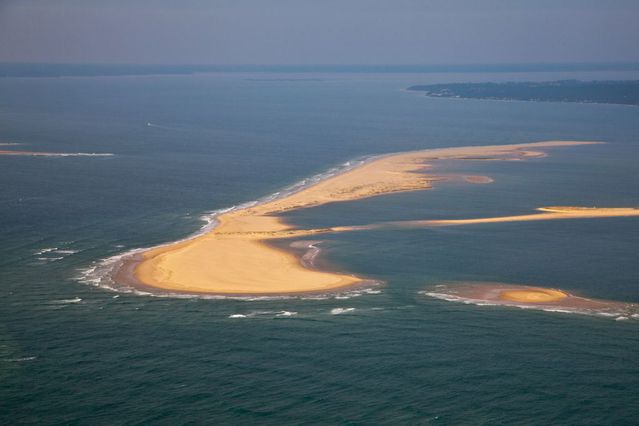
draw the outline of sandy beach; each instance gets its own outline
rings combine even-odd
[[[352,227],[307,230],[295,229],[276,215],[294,209],[301,209],[336,202],[349,201],[398,192],[428,189],[442,177],[426,173],[434,162],[441,160],[519,160],[544,156],[543,148],[563,147],[599,143],[575,141],[548,141],[525,144],[447,148],[391,154],[376,157],[352,169],[319,182],[287,196],[247,208],[228,212],[217,217],[218,225],[212,230],[195,238],[150,249],[127,263],[136,283],[152,288],[181,292],[218,294],[257,295],[284,294],[325,291],[352,285],[363,281],[361,277],[343,273],[321,271],[304,267],[298,256],[267,244],[269,240],[314,235],[322,233],[356,230]],[[544,211],[538,215],[554,215],[563,217],[566,213],[562,211]],[[483,178],[478,180],[488,183],[488,178]],[[593,213],[578,211],[582,215]]]

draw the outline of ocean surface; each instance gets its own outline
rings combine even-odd
[[[554,139],[604,141],[608,144],[551,149],[547,158],[518,162],[465,162],[439,166],[442,173],[486,174],[496,180],[491,184],[441,183],[432,190],[392,195],[287,213],[288,220],[301,226],[357,225],[385,221],[528,214],[541,205],[639,207],[639,108],[630,106],[430,98],[402,90],[411,85],[452,82],[638,78],[639,71],[517,73],[218,73],[185,75],[36,78],[0,78],[0,143],[20,143],[0,149],[114,154],[106,157],[0,157],[0,422],[4,424],[178,424],[189,423],[230,424],[636,424],[639,414],[639,320],[455,303],[424,295],[438,285],[477,281],[557,287],[590,298],[639,303],[639,218],[624,218],[488,224],[450,228],[365,231],[324,236],[317,265],[385,282],[362,290],[316,297],[223,299],[160,297],[103,289],[89,274],[101,260],[134,249],[183,238],[198,232],[211,212],[261,198],[362,156],[435,147],[520,143]]]

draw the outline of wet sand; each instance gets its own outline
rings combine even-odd
[[[312,230],[295,229],[275,215],[289,210],[300,209],[336,202],[349,201],[398,192],[429,189],[440,177],[424,173],[432,163],[441,160],[472,159],[513,160],[544,155],[537,149],[590,144],[598,142],[560,141],[537,142],[539,143],[474,147],[446,148],[393,154],[376,157],[357,167],[319,182],[287,196],[247,208],[228,212],[217,217],[218,225],[207,233],[191,239],[150,249],[127,261],[125,267],[131,270],[136,282],[151,288],[180,292],[257,295],[284,294],[324,291],[341,288],[362,282],[362,278],[349,274],[321,271],[304,267],[299,258],[291,253],[266,244],[269,240],[314,235],[326,232],[340,232],[339,228]]]

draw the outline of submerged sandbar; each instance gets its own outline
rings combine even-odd
[[[473,147],[442,148],[385,155],[373,158],[354,168],[326,179],[287,196],[242,209],[229,211],[216,217],[218,224],[214,229],[195,238],[150,249],[128,260],[125,267],[131,270],[135,282],[149,288],[190,293],[253,295],[286,294],[332,290],[362,282],[362,278],[349,274],[315,270],[304,267],[297,256],[266,243],[270,240],[313,235],[323,232],[337,232],[338,228],[323,230],[308,230],[296,229],[276,215],[287,211],[405,191],[425,190],[441,177],[423,173],[435,161],[480,159],[509,160],[540,156],[538,149],[556,147],[593,144],[598,142],[564,141],[549,141],[535,143]]]

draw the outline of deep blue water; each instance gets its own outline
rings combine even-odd
[[[444,183],[431,190],[325,206],[287,214],[292,223],[316,226],[358,224],[382,221],[526,214],[543,205],[638,206],[639,108],[608,105],[433,99],[400,90],[410,85],[437,82],[616,77],[588,72],[519,74],[302,74],[225,74],[165,76],[0,79],[0,143],[23,143],[13,148],[47,151],[113,153],[113,157],[0,157],[0,420],[4,423],[211,423],[234,424],[316,423],[549,424],[634,424],[639,414],[639,321],[451,303],[419,293],[441,282],[492,281],[558,287],[590,297],[639,303],[639,220],[631,218],[495,224],[454,228],[367,231],[327,236],[320,264],[385,281],[379,291],[348,298],[296,299],[265,301],[179,299],[120,294],[78,282],[78,273],[104,257],[186,236],[202,227],[201,214],[265,196],[302,179],[363,155],[436,147],[516,143],[555,139],[600,140],[609,144],[548,150],[551,156],[530,161],[450,164],[451,169],[493,176],[491,185]],[[283,311],[298,313],[290,317],[277,316]]]

